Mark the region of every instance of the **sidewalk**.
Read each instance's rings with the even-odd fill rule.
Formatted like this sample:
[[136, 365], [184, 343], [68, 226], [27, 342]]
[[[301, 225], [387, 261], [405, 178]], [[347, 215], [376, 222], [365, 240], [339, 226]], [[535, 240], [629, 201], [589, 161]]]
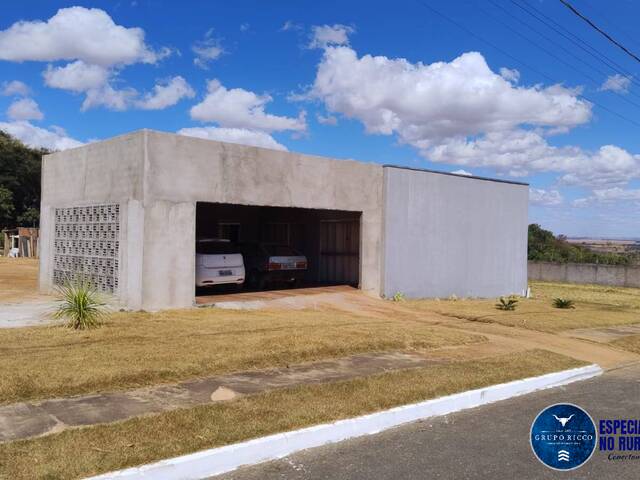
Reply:
[[252, 394], [272, 389], [326, 382], [333, 382], [382, 373], [386, 371], [422, 367], [435, 362], [418, 355], [402, 353], [378, 353], [352, 356], [340, 359], [298, 365], [287, 368], [265, 370], [209, 377], [173, 384], [122, 392], [54, 399], [37, 402], [26, 402], [0, 406], [0, 442], [10, 441], [59, 432], [68, 428], [120, 421], [137, 416], [196, 406], [214, 402], [230, 400], [240, 395]]

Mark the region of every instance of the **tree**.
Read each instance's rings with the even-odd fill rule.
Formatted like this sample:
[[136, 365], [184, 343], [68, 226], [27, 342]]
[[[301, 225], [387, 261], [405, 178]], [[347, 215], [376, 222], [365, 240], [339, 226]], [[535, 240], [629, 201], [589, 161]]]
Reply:
[[17, 222], [20, 226], [31, 227], [38, 227], [39, 221], [40, 213], [38, 209], [32, 207], [28, 207], [21, 215], [17, 217]]
[[15, 210], [13, 203], [13, 196], [12, 192], [8, 189], [0, 185], [0, 225], [6, 225], [13, 218]]
[[17, 226], [23, 222], [28, 226], [34, 226], [34, 221], [37, 225], [39, 214], [40, 196], [41, 159], [43, 154], [50, 153], [46, 150], [30, 148], [8, 134], [0, 130], [0, 186], [2, 193], [0, 209], [0, 230]]
[[572, 244], [567, 241], [565, 236], [561, 236], [555, 237], [552, 232], [544, 229], [539, 224], [530, 224], [528, 230], [528, 259], [536, 261], [545, 261], [566, 263], [570, 262], [575, 263], [627, 264], [633, 263], [633, 256], [614, 253], [602, 253], [594, 252], [582, 246]]

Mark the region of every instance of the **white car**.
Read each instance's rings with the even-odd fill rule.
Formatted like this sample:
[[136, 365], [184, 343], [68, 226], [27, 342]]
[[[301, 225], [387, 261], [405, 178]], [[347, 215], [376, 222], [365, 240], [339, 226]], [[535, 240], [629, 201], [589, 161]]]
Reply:
[[201, 239], [196, 242], [196, 287], [204, 287], [225, 284], [235, 284], [239, 286], [243, 284], [245, 279], [245, 271], [243, 257], [239, 250], [229, 240], [217, 239]]

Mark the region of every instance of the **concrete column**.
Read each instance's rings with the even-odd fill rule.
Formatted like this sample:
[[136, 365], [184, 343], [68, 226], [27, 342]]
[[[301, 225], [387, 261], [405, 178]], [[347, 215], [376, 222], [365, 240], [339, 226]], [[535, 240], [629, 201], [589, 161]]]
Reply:
[[53, 269], [54, 225], [54, 209], [49, 206], [41, 205], [40, 216], [40, 225], [39, 250], [40, 254], [39, 261], [39, 291], [42, 293], [50, 293], [53, 289]]
[[193, 306], [195, 295], [195, 238], [196, 202], [182, 202], [156, 201], [145, 205], [144, 218], [142, 280], [142, 308], [152, 310]]

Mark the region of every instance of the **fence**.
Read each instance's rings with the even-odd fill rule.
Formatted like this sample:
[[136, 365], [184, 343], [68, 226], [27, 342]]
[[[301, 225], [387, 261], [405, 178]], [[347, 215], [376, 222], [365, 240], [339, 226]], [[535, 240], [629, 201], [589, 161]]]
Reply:
[[610, 265], [596, 264], [562, 263], [528, 261], [528, 276], [529, 280], [536, 280], [556, 282], [563, 282], [585, 284], [593, 284], [628, 287], [636, 287], [640, 288], [640, 265]]

